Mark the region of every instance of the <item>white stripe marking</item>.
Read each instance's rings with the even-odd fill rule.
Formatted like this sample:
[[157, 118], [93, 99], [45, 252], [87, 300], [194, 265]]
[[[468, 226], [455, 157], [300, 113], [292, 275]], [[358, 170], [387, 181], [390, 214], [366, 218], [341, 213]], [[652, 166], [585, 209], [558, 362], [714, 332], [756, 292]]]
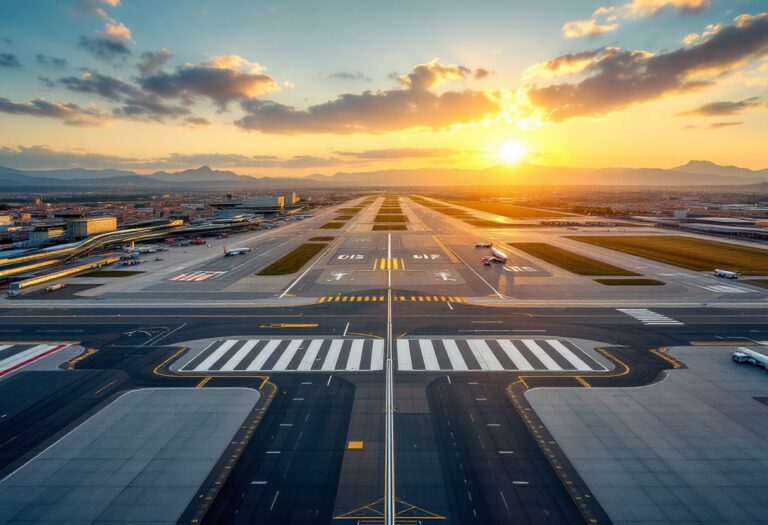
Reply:
[[363, 350], [364, 340], [360, 339], [352, 340], [352, 343], [349, 358], [346, 366], [346, 370], [359, 370], [362, 358], [362, 354]]
[[410, 347], [409, 340], [404, 340], [402, 339], [397, 341], [397, 350], [398, 370], [413, 370], [413, 367], [410, 354]]
[[419, 344], [421, 352], [425, 366], [425, 370], [438, 370], [440, 369], [432, 342], [431, 340], [427, 339], [420, 339]]
[[579, 371], [589, 371], [593, 369], [575, 354], [560, 341], [555, 339], [545, 341], [550, 345], [573, 366]]
[[484, 340], [471, 339], [467, 341], [473, 354], [474, 354], [483, 370], [503, 370], [503, 367]]
[[222, 371], [231, 371], [235, 368], [256, 345], [260, 340], [249, 340], [219, 369]]
[[303, 341], [302, 339], [292, 339], [278, 360], [271, 369], [278, 371], [285, 370], [290, 362], [293, 358], [297, 352]]
[[324, 371], [328, 371], [335, 370], [336, 366], [343, 344], [344, 340], [336, 339], [332, 341], [328, 353], [326, 357], [321, 368]]
[[323, 341], [322, 339], [314, 339], [310, 344], [304, 356], [298, 366], [296, 370], [310, 370], [317, 356], [322, 345]]
[[384, 340], [374, 340], [373, 343], [371, 365], [371, 370], [382, 370], [384, 366]]
[[497, 341], [505, 353], [510, 359], [518, 370], [525, 371], [532, 371], [534, 368], [516, 347], [511, 340], [497, 340]]
[[561, 371], [562, 369], [538, 344], [535, 340], [528, 339], [524, 339], [523, 342], [528, 348], [542, 363], [549, 370], [557, 371]]
[[251, 363], [247, 368], [248, 371], [260, 370], [263, 365], [269, 358], [282, 341], [283, 340], [270, 340], [259, 353], [257, 357]]
[[211, 369], [209, 368], [239, 341], [236, 340], [227, 340], [222, 344], [215, 350], [196, 367], [194, 371], [206, 371]]

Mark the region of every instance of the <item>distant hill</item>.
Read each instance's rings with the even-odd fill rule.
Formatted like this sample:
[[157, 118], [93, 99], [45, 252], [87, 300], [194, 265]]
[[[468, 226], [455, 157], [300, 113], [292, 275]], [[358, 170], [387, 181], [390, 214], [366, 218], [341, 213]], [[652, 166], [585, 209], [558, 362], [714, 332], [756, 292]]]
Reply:
[[758, 188], [768, 180], [768, 169], [756, 171], [734, 166], [722, 166], [706, 161], [692, 161], [684, 165], [670, 169], [654, 168], [604, 168], [598, 169], [542, 166], [524, 163], [514, 166], [498, 166], [482, 169], [453, 169], [381, 170], [362, 172], [341, 172], [333, 174], [314, 174], [302, 177], [258, 177], [213, 169], [208, 166], [174, 172], [160, 171], [147, 175], [141, 175], [131, 171], [71, 169], [59, 170], [19, 170], [0, 166], [0, 188], [15, 191], [25, 189], [44, 190], [107, 189], [227, 190], [242, 189], [297, 189], [347, 187], [391, 187], [438, 186], [583, 185], [648, 186], [716, 186], [739, 187], [753, 185]]

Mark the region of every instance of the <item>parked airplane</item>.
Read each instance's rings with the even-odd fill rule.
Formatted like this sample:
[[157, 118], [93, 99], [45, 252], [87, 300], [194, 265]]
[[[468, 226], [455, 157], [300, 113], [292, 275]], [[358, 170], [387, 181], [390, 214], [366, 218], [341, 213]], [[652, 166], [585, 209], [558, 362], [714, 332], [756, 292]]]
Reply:
[[228, 249], [224, 246], [224, 255], [226, 256], [230, 256], [239, 255], [247, 253], [251, 251], [251, 248], [243, 247], [234, 248]]
[[719, 269], [715, 269], [713, 274], [717, 277], [729, 279], [737, 279], [740, 277], [740, 273], [726, 270]]
[[757, 366], [765, 368], [768, 372], [768, 356], [764, 354], [757, 352], [751, 350], [743, 347], [739, 347], [738, 351], [734, 352], [732, 356], [732, 360], [737, 363], [751, 364]]
[[507, 262], [508, 258], [508, 255], [502, 251], [494, 247], [491, 247], [491, 251], [494, 257], [500, 261], [501, 262]]

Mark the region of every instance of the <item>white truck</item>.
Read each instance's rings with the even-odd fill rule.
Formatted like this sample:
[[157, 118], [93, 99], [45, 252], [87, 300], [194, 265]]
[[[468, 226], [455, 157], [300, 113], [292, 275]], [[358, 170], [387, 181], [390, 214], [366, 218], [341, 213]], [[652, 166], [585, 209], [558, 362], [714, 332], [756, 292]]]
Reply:
[[732, 360], [737, 363], [742, 364], [749, 364], [764, 368], [768, 373], [768, 355], [763, 354], [740, 346], [737, 351], [732, 354]]

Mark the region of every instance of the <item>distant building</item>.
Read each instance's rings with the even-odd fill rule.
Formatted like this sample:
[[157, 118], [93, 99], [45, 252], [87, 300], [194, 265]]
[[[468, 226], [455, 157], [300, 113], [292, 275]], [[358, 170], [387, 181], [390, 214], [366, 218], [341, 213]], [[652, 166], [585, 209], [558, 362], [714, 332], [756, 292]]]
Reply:
[[117, 221], [116, 217], [108, 216], [110, 217], [93, 217], [69, 221], [67, 224], [67, 236], [74, 239], [82, 239], [96, 234], [113, 231], [117, 230]]
[[66, 232], [65, 226], [62, 224], [50, 224], [46, 225], [36, 225], [33, 230], [29, 232], [29, 237], [28, 239], [30, 244], [44, 244], [56, 239], [64, 236]]
[[12, 216], [8, 215], [0, 215], [0, 226], [10, 226], [13, 224], [13, 220]]
[[211, 206], [217, 209], [217, 215], [222, 218], [230, 218], [242, 215], [255, 215], [276, 214], [281, 212], [285, 209], [286, 203], [285, 196], [271, 196], [241, 201], [229, 201], [218, 203], [211, 203]]
[[285, 207], [291, 207], [299, 204], [300, 200], [299, 195], [295, 192], [291, 192], [283, 195]]

